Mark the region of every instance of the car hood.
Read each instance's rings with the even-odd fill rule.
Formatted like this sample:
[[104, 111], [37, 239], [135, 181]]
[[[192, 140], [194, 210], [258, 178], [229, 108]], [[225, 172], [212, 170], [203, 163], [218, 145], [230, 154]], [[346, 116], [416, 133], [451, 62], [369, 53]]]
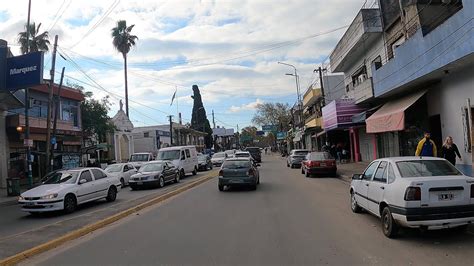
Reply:
[[113, 173], [106, 172], [107, 176], [117, 177], [121, 175], [123, 173], [121, 172], [111, 172]]
[[22, 197], [39, 197], [55, 193], [59, 193], [62, 190], [72, 188], [70, 187], [75, 185], [73, 184], [48, 184], [44, 185], [41, 185], [32, 189], [29, 190], [21, 194]]

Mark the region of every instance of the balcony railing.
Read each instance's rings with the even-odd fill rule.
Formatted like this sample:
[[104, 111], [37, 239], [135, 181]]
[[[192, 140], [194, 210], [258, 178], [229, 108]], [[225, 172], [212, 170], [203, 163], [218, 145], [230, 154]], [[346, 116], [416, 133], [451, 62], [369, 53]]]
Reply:
[[320, 97], [322, 96], [321, 91], [319, 88], [315, 89], [311, 88], [304, 94], [303, 99], [303, 106], [306, 107], [312, 104]]
[[[21, 114], [17, 114], [17, 115], [10, 116], [8, 120], [8, 127], [13, 127], [15, 128], [19, 126], [24, 127], [25, 125], [25, 116]], [[59, 130], [76, 131], [81, 131], [81, 127], [76, 127], [72, 121], [67, 121], [59, 120], [58, 118], [57, 125], [57, 129]], [[46, 118], [42, 117], [30, 117], [29, 119], [29, 123], [31, 128], [39, 128], [46, 129], [47, 127], [47, 122]], [[53, 121], [52, 119], [51, 124]]]
[[309, 128], [314, 127], [322, 127], [322, 120], [318, 113], [315, 113], [305, 119], [305, 126]]
[[362, 103], [367, 100], [373, 98], [373, 89], [372, 78], [368, 78], [362, 82], [355, 85], [354, 86], [351, 82], [348, 87], [349, 91], [347, 93], [348, 97], [354, 99], [356, 104]]

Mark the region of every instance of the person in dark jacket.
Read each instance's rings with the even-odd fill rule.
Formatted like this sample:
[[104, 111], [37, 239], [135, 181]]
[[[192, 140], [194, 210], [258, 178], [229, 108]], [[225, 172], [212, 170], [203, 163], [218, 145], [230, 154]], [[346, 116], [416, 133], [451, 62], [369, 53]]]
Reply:
[[446, 138], [441, 150], [441, 157], [444, 158], [450, 162], [454, 165], [456, 164], [456, 154], [460, 160], [461, 158], [461, 156], [457, 147], [456, 144], [455, 145], [451, 136], [449, 136]]
[[425, 132], [424, 137], [424, 138], [420, 140], [418, 144], [415, 152], [415, 156], [424, 156], [437, 157], [437, 148], [433, 140], [431, 140], [429, 132]]

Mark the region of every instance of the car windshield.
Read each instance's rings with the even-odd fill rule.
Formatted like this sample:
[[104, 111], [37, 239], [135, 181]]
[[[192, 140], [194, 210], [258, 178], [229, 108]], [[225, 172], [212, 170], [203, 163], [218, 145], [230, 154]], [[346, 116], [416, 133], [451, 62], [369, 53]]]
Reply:
[[53, 174], [42, 183], [45, 184], [61, 184], [59, 183], [68, 184], [75, 184], [79, 175], [80, 171], [60, 171]]
[[122, 170], [122, 165], [118, 164], [114, 164], [109, 166], [105, 169], [105, 172], [110, 173], [114, 173], [123, 171]]
[[149, 155], [147, 154], [132, 154], [130, 158], [130, 162], [137, 162], [148, 161]]
[[180, 159], [180, 150], [168, 150], [166, 151], [159, 151], [157, 157], [158, 160], [176, 160]]
[[224, 169], [236, 169], [249, 168], [250, 166], [250, 165], [249, 161], [245, 160], [240, 161], [238, 160], [233, 160], [229, 161], [225, 161], [222, 167]]
[[311, 153], [310, 158], [310, 159], [315, 161], [322, 160], [328, 160], [333, 159], [331, 155], [329, 153], [323, 152], [317, 152], [315, 153]]
[[221, 158], [225, 157], [225, 153], [217, 153], [213, 155], [213, 158]]
[[164, 163], [151, 163], [143, 166], [139, 169], [139, 172], [150, 172], [161, 171], [163, 167]]
[[260, 153], [260, 149], [258, 148], [246, 148], [246, 152], [247, 151], [251, 153]]
[[295, 150], [294, 155], [299, 156], [304, 156], [309, 152], [307, 151], [296, 151]]
[[401, 161], [396, 163], [402, 177], [418, 177], [441, 176], [454, 176], [463, 175], [456, 168], [447, 161], [439, 160], [414, 160], [412, 161]]

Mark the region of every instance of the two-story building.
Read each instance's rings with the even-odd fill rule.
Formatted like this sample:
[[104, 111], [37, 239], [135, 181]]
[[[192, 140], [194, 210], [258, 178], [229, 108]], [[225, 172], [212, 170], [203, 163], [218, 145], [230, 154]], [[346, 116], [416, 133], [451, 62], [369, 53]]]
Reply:
[[418, 142], [422, 137], [424, 131], [429, 131], [439, 150], [446, 137], [452, 136], [460, 151], [462, 159], [458, 160], [457, 167], [465, 173], [472, 175], [473, 126], [474, 76], [474, 40], [473, 23], [474, 2], [465, 0], [447, 1], [442, 0], [424, 1], [410, 1], [384, 0], [379, 2], [388, 61], [379, 66], [371, 65], [375, 97], [386, 103], [366, 120], [366, 132], [392, 136], [387, 141], [379, 142], [379, 156], [413, 155]]
[[[375, 110], [370, 108], [377, 106], [374, 94], [372, 75], [372, 66], [376, 69], [380, 68], [387, 59], [384, 45], [382, 20], [379, 8], [364, 9], [360, 10], [345, 33], [336, 46], [330, 56], [331, 72], [344, 72], [344, 91], [345, 105], [338, 105], [342, 108], [347, 108], [348, 100], [353, 104], [359, 106], [354, 110], [358, 109], [363, 111], [357, 114], [350, 114], [354, 118], [341, 126], [348, 132], [334, 141], [339, 142], [349, 142], [352, 159], [356, 161], [371, 161], [377, 157], [377, 142], [375, 134], [368, 134], [365, 129], [365, 117]], [[348, 119], [349, 115], [340, 118]], [[334, 112], [338, 111], [333, 108]]]
[[322, 131], [322, 110], [321, 112], [322, 105], [322, 101], [323, 97], [320, 88], [316, 88], [313, 84], [303, 95], [303, 112], [305, 119], [305, 130], [304, 135], [306, 146], [305, 148], [309, 150], [320, 150], [320, 146], [317, 141], [317, 134]]
[[[65, 169], [79, 167], [81, 162], [82, 129], [81, 124], [81, 114], [80, 105], [84, 98], [82, 91], [63, 85], [60, 91], [56, 138], [56, 143], [53, 147], [54, 169], [64, 168]], [[30, 88], [30, 108], [29, 113], [30, 137], [33, 141], [33, 146], [31, 149], [33, 158], [32, 169], [33, 177], [36, 178], [42, 177], [45, 173], [47, 121], [48, 97], [49, 85], [46, 83]], [[6, 119], [6, 129], [9, 145], [9, 172], [8, 177], [19, 177], [23, 180], [26, 176], [26, 149], [24, 145], [24, 139], [25, 121], [24, 108], [9, 109]], [[53, 84], [53, 94], [58, 95], [59, 88], [58, 84]], [[52, 114], [54, 120], [54, 110]]]

